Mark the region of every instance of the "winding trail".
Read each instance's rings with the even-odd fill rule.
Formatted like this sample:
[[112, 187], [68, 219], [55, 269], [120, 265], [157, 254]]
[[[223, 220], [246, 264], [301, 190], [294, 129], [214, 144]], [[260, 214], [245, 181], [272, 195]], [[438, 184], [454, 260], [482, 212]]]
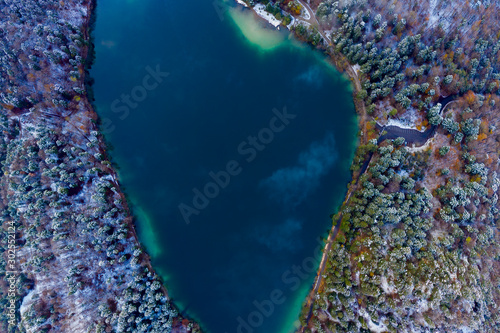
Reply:
[[317, 28], [318, 31], [327, 44], [331, 44], [331, 40], [320, 26], [319, 22], [318, 22], [314, 11], [310, 8], [309, 4], [301, 0], [297, 0], [308, 13], [309, 19], [301, 18], [302, 19], [306, 22]]

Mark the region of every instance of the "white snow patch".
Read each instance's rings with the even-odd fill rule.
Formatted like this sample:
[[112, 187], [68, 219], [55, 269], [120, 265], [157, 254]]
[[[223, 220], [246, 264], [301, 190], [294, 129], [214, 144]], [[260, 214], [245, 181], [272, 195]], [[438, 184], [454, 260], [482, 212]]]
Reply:
[[417, 302], [417, 307], [416, 312], [421, 313], [425, 312], [429, 309], [429, 305], [427, 300], [423, 299], [419, 299]]
[[378, 325], [373, 322], [370, 315], [367, 313], [365, 309], [360, 309], [359, 313], [365, 320], [371, 332], [380, 333], [387, 332], [387, 328], [385, 324], [382, 323], [382, 319]]
[[308, 22], [304, 21], [300, 19], [296, 19], [295, 21], [294, 19], [294, 23], [293, 25], [295, 26], [299, 24], [301, 24], [306, 27], [308, 28], [312, 25]]
[[35, 293], [35, 291], [38, 287], [38, 283], [35, 287], [35, 289], [31, 290], [23, 299], [23, 300], [20, 306], [20, 312], [22, 318], [23, 314], [27, 311], [28, 306], [32, 304], [32, 299]]
[[310, 14], [308, 9], [304, 6], [302, 6], [301, 17], [302, 17], [306, 20], [310, 20], [311, 18], [311, 14]]
[[387, 279], [387, 277], [383, 276], [381, 278], [381, 285], [380, 285], [382, 289], [383, 289], [386, 294], [390, 294], [394, 293], [396, 289], [394, 285], [389, 286]]
[[77, 7], [70, 10], [65, 11], [61, 14], [65, 21], [66, 21], [77, 27], [82, 25], [84, 20], [84, 18], [86, 18], [88, 14], [87, 12], [87, 8], [83, 5], [77, 5]]
[[410, 175], [408, 171], [402, 169], [396, 172], [397, 174], [402, 176], [404, 177], [408, 177]]
[[[387, 122], [386, 126], [395, 126], [406, 129], [418, 130], [414, 124], [410, 124], [404, 121], [403, 121], [396, 119], [389, 119]], [[424, 132], [426, 130], [420, 130], [420, 132]]]
[[291, 30], [291, 28], [295, 25], [296, 21], [296, 20], [292, 15], [291, 17], [291, 21], [289, 25], [287, 25], [287, 29], [290, 30]]
[[435, 23], [439, 21], [439, 16], [435, 14], [436, 9], [437, 5], [437, 0], [430, 0], [429, 7], [429, 25], [433, 26]]
[[445, 230], [439, 229], [434, 229], [436, 230], [432, 230], [430, 233], [432, 237], [432, 238], [437, 239], [443, 237], [444, 237], [448, 234], [447, 233]]
[[100, 179], [113, 181], [114, 179], [114, 178], [111, 174], [107, 174], [109, 175], [102, 176]]
[[258, 15], [267, 21], [272, 25], [275, 27], [278, 27], [281, 23], [281, 21], [275, 18], [272, 14], [268, 13], [265, 9], [265, 6], [261, 4], [258, 4], [253, 7], [254, 10], [257, 14]]
[[407, 124], [408, 125], [417, 123], [420, 117], [419, 116], [418, 112], [415, 108], [411, 107], [398, 119], [401, 121]]
[[237, 3], [243, 6], [248, 8], [248, 6], [244, 1], [240, 0], [236, 0]]
[[381, 323], [377, 325], [369, 318], [368, 324], [368, 328], [373, 332], [380, 333], [387, 332], [387, 328], [385, 324]]
[[322, 312], [328, 316], [330, 320], [334, 322], [338, 322], [338, 319], [333, 318], [329, 311], [322, 310]]
[[444, 10], [437, 10], [438, 0], [430, 0], [429, 7], [429, 16], [428, 27], [435, 27], [439, 25], [446, 31], [448, 31], [450, 27], [453, 22], [452, 13], [453, 15], [453, 10], [450, 11], [450, 7], [453, 8], [453, 6], [448, 7]]
[[408, 152], [410, 153], [421, 152], [426, 150], [430, 148], [430, 145], [433, 140], [433, 138], [431, 138], [427, 140], [426, 144], [423, 145], [419, 147], [415, 147], [414, 143], [412, 146], [413, 147], [407, 147]]

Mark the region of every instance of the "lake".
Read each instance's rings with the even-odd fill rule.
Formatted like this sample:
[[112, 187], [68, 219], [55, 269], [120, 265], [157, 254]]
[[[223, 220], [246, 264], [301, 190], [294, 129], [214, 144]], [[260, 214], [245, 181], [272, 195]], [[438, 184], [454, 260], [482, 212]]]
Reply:
[[294, 40], [288, 32], [276, 30], [232, 2], [143, 0], [98, 0], [96, 25], [94, 33], [96, 58], [90, 74], [94, 80], [95, 107], [102, 120], [102, 130], [111, 146], [110, 155], [118, 166], [121, 183], [132, 204], [141, 241], [152, 257], [152, 265], [163, 278], [173, 302], [182, 313], [198, 321], [206, 332], [281, 333], [291, 332], [297, 323], [301, 305], [312, 284], [321, 254], [322, 242], [332, 225], [330, 217], [343, 201], [350, 178], [349, 168], [357, 139], [357, 129], [350, 83], [329, 64], [324, 55]]

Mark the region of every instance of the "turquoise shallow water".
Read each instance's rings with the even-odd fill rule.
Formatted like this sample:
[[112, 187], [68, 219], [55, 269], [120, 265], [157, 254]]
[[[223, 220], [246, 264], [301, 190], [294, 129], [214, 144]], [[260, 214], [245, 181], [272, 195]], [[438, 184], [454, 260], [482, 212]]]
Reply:
[[90, 73], [94, 80], [95, 105], [103, 123], [102, 128], [112, 146], [111, 155], [119, 167], [121, 181], [133, 204], [141, 240], [152, 256], [153, 265], [163, 277], [173, 300], [181, 311], [198, 321], [207, 332], [288, 332], [293, 330], [303, 300], [312, 283], [320, 255], [320, 237], [325, 237], [332, 223], [329, 217], [342, 201], [350, 178], [349, 169], [356, 139], [356, 125], [349, 84], [329, 65], [321, 54], [293, 40], [287, 32], [269, 29], [250, 12], [229, 4], [197, 0], [186, 2], [153, 0], [137, 1], [99, 0], [97, 6], [97, 19], [95, 31], [96, 60]]

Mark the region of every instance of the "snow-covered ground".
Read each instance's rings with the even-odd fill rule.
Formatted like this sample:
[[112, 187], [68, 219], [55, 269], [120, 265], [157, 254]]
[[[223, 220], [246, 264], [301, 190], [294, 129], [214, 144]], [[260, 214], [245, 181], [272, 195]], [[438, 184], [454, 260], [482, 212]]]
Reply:
[[425, 299], [419, 299], [416, 304], [417, 305], [417, 309], [416, 312], [421, 313], [425, 312], [429, 309], [429, 305], [427, 300]]
[[439, 21], [439, 17], [436, 13], [436, 9], [438, 0], [431, 0], [429, 4], [429, 20], [428, 22], [430, 26], [432, 26]]
[[302, 8], [303, 10], [301, 12], [301, 18], [302, 16], [305, 20], [309, 20], [311, 19], [311, 15], [308, 9], [304, 6]]
[[[406, 129], [418, 130], [414, 124], [409, 124], [400, 120], [394, 119], [389, 119], [387, 122], [386, 126], [395, 126]], [[425, 130], [420, 130], [420, 132], [424, 132], [426, 130], [424, 129]]]
[[325, 30], [324, 32], [330, 39], [332, 38], [330, 38], [332, 34], [335, 30], [333, 29], [329, 30]]
[[382, 275], [381, 281], [381, 285], [380, 285], [382, 289], [383, 289], [386, 294], [390, 294], [395, 292], [396, 288], [394, 287], [396, 286], [390, 285], [388, 283], [387, 277], [383, 276]]
[[28, 309], [28, 306], [32, 304], [33, 302], [32, 298], [33, 298], [34, 295], [38, 293], [38, 290], [36, 293], [35, 290], [36, 290], [40, 287], [39, 286], [38, 284], [35, 285], [35, 289], [32, 290], [24, 297], [20, 306], [19, 312], [21, 316], [21, 318]]
[[291, 17], [291, 21], [289, 25], [287, 25], [287, 29], [289, 30], [294, 26], [295, 26], [297, 20], [292, 16]]
[[237, 3], [243, 5], [243, 6], [248, 8], [248, 6], [244, 1], [240, 0], [236, 0]]
[[426, 144], [419, 147], [414, 147], [414, 145], [411, 147], [406, 147], [408, 151], [408, 152], [412, 153], [424, 151], [428, 149], [429, 149], [431, 144], [434, 139], [435, 138], [431, 138], [427, 140]]
[[83, 4], [79, 4], [78, 6], [69, 10], [64, 11], [63, 14], [64, 19], [58, 21], [62, 23], [67, 22], [77, 27], [83, 24], [85, 18], [87, 17], [88, 13], [87, 7]]
[[300, 19], [294, 19], [293, 22], [293, 26], [295, 26], [299, 24], [301, 24], [306, 27], [308, 28], [312, 25], [310, 23]]
[[366, 311], [365, 309], [361, 309], [360, 308], [359, 313], [365, 320], [368, 326], [368, 329], [372, 332], [379, 333], [386, 332], [387, 328], [385, 324], [381, 322], [378, 325], [374, 323], [371, 317]]
[[369, 328], [371, 332], [382, 333], [387, 331], [387, 327], [383, 323], [375, 324], [370, 317], [368, 317], [368, 321], [367, 323]]
[[438, 0], [430, 0], [429, 7], [429, 14], [428, 12], [429, 19], [428, 23], [429, 27], [436, 27], [440, 24], [445, 31], [448, 31], [451, 23], [454, 20], [450, 20], [450, 13], [449, 11], [437, 10]]
[[257, 14], [258, 15], [263, 18], [275, 27], [278, 27], [281, 23], [281, 21], [275, 18], [272, 14], [268, 13], [265, 9], [265, 6], [261, 4], [258, 4], [253, 7], [254, 10]]

